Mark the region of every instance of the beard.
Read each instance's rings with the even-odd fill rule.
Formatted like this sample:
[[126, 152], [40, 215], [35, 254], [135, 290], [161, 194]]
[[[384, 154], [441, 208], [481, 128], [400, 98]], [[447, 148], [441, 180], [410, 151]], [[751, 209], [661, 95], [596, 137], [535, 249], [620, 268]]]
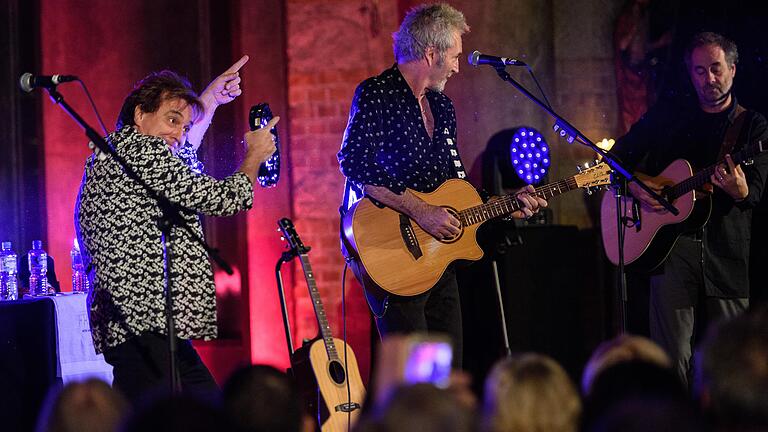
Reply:
[[732, 88], [730, 84], [726, 90], [722, 90], [721, 86], [715, 85], [706, 85], [699, 94], [700, 101], [709, 105], [717, 105], [725, 101], [730, 96]]
[[443, 92], [446, 84], [447, 82], [447, 78], [439, 81], [435, 83], [432, 83], [426, 87], [430, 89], [437, 92]]
[[[448, 78], [447, 76], [444, 76], [427, 85], [428, 89], [438, 92], [443, 92]], [[445, 68], [446, 58], [444, 53], [441, 53], [436, 60], [435, 65], [440, 70], [441, 74]]]

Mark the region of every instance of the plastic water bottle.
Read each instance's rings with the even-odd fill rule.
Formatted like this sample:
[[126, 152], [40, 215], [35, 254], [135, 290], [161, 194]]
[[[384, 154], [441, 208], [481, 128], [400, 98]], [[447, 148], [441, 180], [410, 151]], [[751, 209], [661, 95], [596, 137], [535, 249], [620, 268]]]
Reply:
[[29, 269], [30, 273], [29, 286], [29, 294], [33, 296], [51, 295], [47, 279], [47, 254], [42, 248], [42, 241], [38, 240], [34, 240], [32, 243], [32, 248], [28, 253]]
[[18, 300], [18, 281], [17, 277], [18, 267], [18, 262], [17, 255], [13, 252], [11, 242], [2, 242], [0, 253], [0, 301]]
[[87, 293], [89, 290], [89, 281], [86, 274], [82, 256], [77, 239], [74, 239], [71, 251], [72, 271], [72, 293]]

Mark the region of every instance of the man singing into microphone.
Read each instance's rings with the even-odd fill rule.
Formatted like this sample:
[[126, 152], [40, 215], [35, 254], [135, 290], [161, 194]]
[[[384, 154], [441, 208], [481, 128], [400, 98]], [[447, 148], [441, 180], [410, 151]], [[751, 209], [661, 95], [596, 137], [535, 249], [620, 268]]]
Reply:
[[[406, 188], [421, 192], [431, 192], [448, 179], [467, 177], [458, 153], [455, 112], [451, 100], [442, 93], [448, 78], [459, 71], [459, 62], [462, 52], [462, 35], [470, 30], [462, 13], [447, 4], [419, 5], [406, 15], [398, 31], [393, 34], [396, 64], [379, 75], [366, 80], [357, 87], [341, 149], [338, 155], [342, 173], [347, 177], [344, 211], [357, 199], [365, 195], [410, 217], [427, 232], [438, 239], [450, 237], [460, 232], [460, 222], [442, 207], [428, 204], [409, 192]], [[371, 295], [374, 288], [363, 280], [358, 261], [352, 260], [351, 268], [366, 290], [381, 335], [419, 331], [447, 333], [452, 337], [454, 345], [454, 364], [460, 367], [462, 352], [462, 329], [458, 289], [454, 268], [448, 268], [437, 284], [424, 294], [407, 297], [389, 295], [383, 298]], [[524, 193], [518, 196], [525, 208], [513, 215], [519, 218], [530, 216], [547, 202]]]
[[[87, 161], [76, 208], [76, 225], [93, 283], [89, 299], [91, 328], [95, 347], [113, 367], [114, 385], [134, 402], [149, 389], [167, 389], [170, 380], [164, 294], [165, 285], [163, 240], [157, 221], [163, 215], [158, 203], [111, 158], [90, 157]], [[241, 92], [238, 71], [249, 59], [245, 56], [214, 80], [198, 99], [187, 80], [170, 71], [152, 73], [139, 82], [125, 100], [117, 124], [118, 129], [108, 136], [108, 141], [118, 153], [154, 191], [183, 208], [182, 218], [199, 237], [203, 235], [198, 213], [217, 216], [230, 215], [251, 207], [258, 168], [276, 149], [270, 131], [279, 118], [273, 119], [265, 128], [244, 134], [247, 148], [244, 160], [236, 172], [221, 181], [195, 171], [187, 162], [194, 149], [182, 149], [190, 139], [192, 147], [199, 144], [217, 106], [234, 100]], [[183, 228], [174, 227], [171, 234], [173, 259], [171, 271], [180, 383], [184, 391], [204, 395], [216, 394], [216, 383], [188, 340], [216, 338], [215, 288], [207, 253]]]

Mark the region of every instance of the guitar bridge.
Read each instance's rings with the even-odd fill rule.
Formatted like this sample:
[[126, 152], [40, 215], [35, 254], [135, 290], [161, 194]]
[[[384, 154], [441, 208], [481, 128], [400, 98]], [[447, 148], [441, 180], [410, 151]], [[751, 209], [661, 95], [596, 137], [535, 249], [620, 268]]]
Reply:
[[423, 256], [423, 254], [417, 239], [410, 219], [406, 215], [400, 214], [400, 232], [406, 247], [413, 257], [417, 260]]

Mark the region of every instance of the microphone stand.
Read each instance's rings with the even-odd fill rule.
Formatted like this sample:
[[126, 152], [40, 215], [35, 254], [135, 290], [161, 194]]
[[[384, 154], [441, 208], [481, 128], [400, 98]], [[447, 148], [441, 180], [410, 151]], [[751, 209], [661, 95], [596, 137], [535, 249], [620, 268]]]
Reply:
[[[588, 147], [598, 154], [619, 176], [625, 179], [627, 183], [634, 182], [673, 215], [678, 215], [680, 211], [667, 200], [658, 194], [623, 167], [619, 161], [610, 153], [600, 148], [582, 133], [552, 109], [549, 105], [545, 104], [510, 76], [503, 65], [493, 65], [500, 78], [514, 87], [529, 99], [535, 103], [555, 119], [554, 130], [569, 143], [576, 141]], [[619, 286], [621, 303], [620, 312], [620, 326], [623, 334], [627, 329], [626, 316], [626, 279], [623, 258], [623, 233], [619, 233], [619, 243]], [[620, 207], [620, 197], [617, 201], [617, 216], [621, 223]], [[621, 231], [621, 224], [619, 224], [619, 231]]]
[[195, 233], [182, 217], [181, 211], [189, 209], [174, 203], [147, 184], [119, 154], [65, 101], [63, 96], [56, 90], [56, 85], [45, 87], [53, 102], [63, 108], [83, 129], [86, 135], [98, 149], [108, 155], [119, 164], [129, 178], [137, 182], [158, 204], [162, 211], [162, 215], [157, 222], [162, 234], [164, 252], [165, 280], [166, 285], [165, 294], [166, 329], [168, 340], [170, 382], [171, 393], [177, 394], [181, 391], [180, 379], [176, 362], [176, 337], [173, 313], [172, 282], [171, 272], [172, 268], [172, 228], [177, 227], [185, 230], [194, 241], [202, 246], [213, 260], [228, 274], [233, 274], [232, 268], [220, 255], [218, 250], [210, 246], [199, 236]]

